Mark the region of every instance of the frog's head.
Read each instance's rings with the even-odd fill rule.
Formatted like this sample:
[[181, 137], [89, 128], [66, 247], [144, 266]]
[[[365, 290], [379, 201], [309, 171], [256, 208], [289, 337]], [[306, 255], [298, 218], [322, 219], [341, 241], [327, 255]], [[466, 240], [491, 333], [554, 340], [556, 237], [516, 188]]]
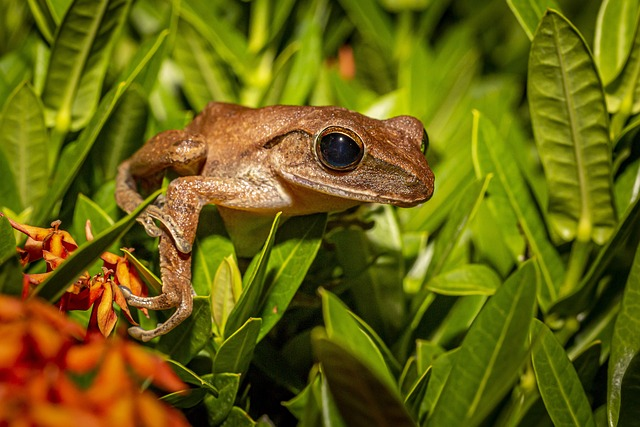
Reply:
[[271, 151], [270, 158], [275, 171], [289, 186], [348, 201], [352, 204], [367, 202], [387, 203], [404, 207], [411, 207], [426, 201], [432, 196], [434, 185], [434, 175], [425, 157], [428, 141], [427, 135], [422, 124], [418, 119], [408, 116], [400, 116], [385, 120], [377, 120], [338, 107], [305, 107], [305, 114], [299, 114], [294, 127], [263, 146]]

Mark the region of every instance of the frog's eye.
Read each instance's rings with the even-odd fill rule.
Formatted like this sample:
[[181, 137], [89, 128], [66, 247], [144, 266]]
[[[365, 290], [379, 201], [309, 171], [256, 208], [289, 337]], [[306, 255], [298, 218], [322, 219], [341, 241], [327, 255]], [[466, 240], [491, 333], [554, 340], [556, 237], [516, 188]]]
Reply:
[[423, 129], [423, 135], [420, 148], [422, 153], [422, 154], [426, 156], [426, 153], [428, 149], [429, 143], [429, 138], [427, 133], [425, 129]]
[[364, 155], [364, 146], [360, 137], [350, 130], [340, 127], [329, 127], [320, 132], [315, 140], [315, 148], [317, 157], [324, 167], [329, 169], [339, 171], [346, 171], [353, 170], [360, 162]]

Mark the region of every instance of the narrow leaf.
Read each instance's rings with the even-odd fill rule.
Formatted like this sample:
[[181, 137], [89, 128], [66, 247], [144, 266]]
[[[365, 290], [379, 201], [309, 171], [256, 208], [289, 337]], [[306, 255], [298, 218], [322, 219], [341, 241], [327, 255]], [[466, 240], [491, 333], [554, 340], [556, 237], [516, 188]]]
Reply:
[[231, 255], [224, 258], [220, 264], [212, 282], [211, 295], [211, 301], [212, 317], [216, 326], [223, 336], [224, 327], [229, 316], [240, 296], [242, 291], [242, 281], [241, 274], [234, 259]]
[[607, 409], [609, 425], [613, 426], [617, 425], [621, 404], [621, 389], [623, 381], [630, 363], [640, 352], [640, 319], [638, 315], [638, 308], [640, 304], [640, 250], [636, 249], [634, 260], [627, 281], [622, 300], [622, 305], [615, 324], [611, 345], [611, 351], [608, 368], [608, 390]]
[[463, 340], [450, 374], [439, 398], [428, 420], [429, 426], [474, 426], [480, 424], [483, 420], [496, 406], [511, 388], [518, 375], [527, 354], [528, 333], [535, 307], [537, 281], [537, 273], [534, 262], [528, 261], [502, 285], [481, 312]]
[[507, 0], [507, 3], [516, 17], [529, 39], [533, 39], [537, 27], [547, 8], [559, 9], [556, 0]]
[[495, 196], [507, 200], [516, 216], [519, 225], [525, 237], [531, 253], [535, 256], [542, 274], [542, 281], [538, 297], [541, 308], [545, 311], [556, 300], [561, 279], [564, 274], [562, 261], [547, 236], [545, 227], [539, 215], [535, 203], [508, 147], [491, 122], [483, 117], [479, 112], [474, 111], [474, 125], [472, 145], [474, 163], [477, 173], [484, 175], [488, 173], [494, 173], [494, 178], [489, 187], [489, 193]]
[[539, 391], [550, 416], [556, 426], [596, 427], [592, 414], [590, 405], [577, 373], [562, 346], [547, 327], [536, 319], [532, 328], [532, 335], [535, 342], [531, 356]]
[[492, 295], [500, 285], [501, 281], [499, 276], [490, 268], [481, 264], [469, 264], [446, 272], [435, 277], [427, 283], [427, 289], [438, 294], [459, 296], [466, 295]]
[[85, 125], [95, 110], [100, 94], [113, 39], [125, 17], [129, 6], [130, 0], [75, 0], [67, 12], [57, 32], [53, 46], [45, 85], [42, 96], [45, 105], [55, 118], [56, 127], [61, 133], [71, 129], [78, 129]]
[[52, 44], [54, 40], [54, 35], [59, 24], [59, 20], [49, 1], [50, 0], [28, 0], [29, 7], [32, 15], [40, 32], [48, 44]]
[[0, 216], [0, 293], [11, 295], [20, 296], [22, 292], [22, 269], [16, 251], [16, 243], [14, 235], [14, 231], [9, 222], [4, 216]]
[[603, 0], [600, 6], [595, 29], [594, 50], [594, 57], [604, 84], [610, 83], [621, 71], [629, 55], [633, 42], [639, 5], [637, 0]]
[[608, 117], [601, 83], [589, 51], [582, 37], [566, 18], [554, 11], [549, 11], [545, 16], [533, 40], [529, 62], [528, 95], [534, 134], [544, 169], [548, 187], [553, 190], [549, 193], [548, 216], [553, 232], [565, 242], [575, 239], [582, 241], [592, 240], [599, 244], [605, 243], [617, 223], [613, 204], [611, 154]]
[[20, 200], [21, 209], [37, 206], [48, 190], [49, 167], [48, 150], [49, 140], [44, 120], [43, 106], [29, 84], [23, 83], [16, 88], [5, 104], [0, 121], [0, 147], [9, 164]]
[[126, 233], [133, 224], [144, 208], [155, 200], [162, 190], [158, 190], [150, 196], [133, 211], [128, 215], [103, 232], [96, 236], [94, 240], [80, 247], [55, 270], [50, 274], [46, 280], [42, 283], [32, 292], [31, 297], [38, 297], [46, 299], [52, 302], [56, 302], [72, 282], [96, 259], [114, 242]]
[[391, 24], [377, 1], [371, 0], [340, 0], [340, 4], [344, 7], [349, 17], [356, 26], [361, 34], [369, 41], [376, 44], [382, 52], [392, 53], [394, 49], [394, 38]]
[[11, 166], [3, 151], [0, 148], [0, 210], [7, 208], [15, 212], [23, 211], [22, 203], [19, 196], [16, 181], [15, 183], [14, 175], [11, 170]]
[[[607, 98], [607, 104], [610, 113], [621, 113], [625, 122], [629, 115], [640, 113], [640, 15], [639, 13], [635, 22], [635, 34], [630, 53], [622, 70], [615, 79], [606, 86]], [[613, 122], [617, 119], [614, 117]]]
[[231, 373], [244, 374], [249, 367], [257, 341], [260, 330], [261, 323], [261, 319], [251, 318], [247, 320], [247, 322], [222, 343], [217, 353], [213, 362], [213, 374], [226, 373]]

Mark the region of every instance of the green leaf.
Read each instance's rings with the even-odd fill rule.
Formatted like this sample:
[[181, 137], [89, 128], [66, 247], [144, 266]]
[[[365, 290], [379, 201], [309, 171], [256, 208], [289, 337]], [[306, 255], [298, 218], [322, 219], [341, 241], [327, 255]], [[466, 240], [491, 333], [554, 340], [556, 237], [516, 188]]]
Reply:
[[487, 296], [481, 295], [468, 295], [457, 299], [436, 330], [432, 332], [430, 337], [432, 343], [447, 347], [451, 347], [452, 343], [457, 343], [465, 334], [483, 307], [487, 300]]
[[145, 283], [147, 285], [151, 295], [159, 295], [162, 291], [162, 283], [158, 277], [152, 272], [139, 260], [133, 255], [131, 251], [121, 248], [121, 250], [125, 255], [127, 259], [136, 269]]
[[440, 396], [428, 419], [428, 426], [474, 426], [480, 424], [483, 420], [496, 406], [513, 385], [528, 352], [528, 333], [535, 309], [537, 279], [537, 271], [533, 262], [529, 260], [503, 284], [482, 310], [464, 338], [454, 364]]
[[245, 411], [238, 407], [234, 406], [229, 413], [224, 421], [219, 425], [222, 427], [251, 427], [257, 425]]
[[323, 315], [328, 338], [342, 346], [360, 360], [363, 364], [392, 390], [397, 390], [395, 381], [386, 364], [383, 356], [372, 340], [361, 328], [358, 322], [356, 321], [347, 308], [337, 297], [323, 289], [319, 290], [322, 299]]
[[49, 1], [50, 0], [28, 0], [29, 8], [39, 30], [42, 35], [47, 42], [47, 43], [52, 44], [54, 40], [54, 36], [58, 26], [59, 20]]
[[615, 324], [611, 345], [611, 351], [608, 368], [608, 395], [607, 404], [609, 425], [617, 425], [621, 406], [621, 389], [624, 378], [631, 362], [640, 352], [640, 319], [638, 315], [638, 308], [640, 304], [640, 250], [637, 249], [624, 292], [621, 309]]
[[544, 312], [556, 300], [561, 279], [564, 275], [563, 265], [557, 252], [547, 237], [546, 230], [524, 180], [508, 147], [505, 142], [499, 135], [493, 124], [478, 112], [474, 110], [474, 127], [472, 143], [473, 157], [476, 170], [481, 176], [492, 172], [494, 176], [489, 188], [489, 193], [508, 201], [517, 219], [519, 225], [527, 241], [531, 254], [535, 256], [542, 274], [542, 285], [539, 290], [538, 301]]
[[76, 242], [79, 244], [86, 242], [86, 235], [85, 230], [86, 222], [90, 220], [93, 235], [99, 234], [113, 225], [113, 220], [102, 210], [100, 206], [90, 199], [82, 194], [79, 194], [75, 204], [73, 223], [70, 232], [75, 238]]
[[537, 27], [547, 8], [559, 9], [558, 3], [554, 0], [507, 0], [507, 3], [516, 17], [529, 39], [533, 39]]
[[190, 103], [196, 111], [201, 111], [212, 100], [227, 102], [237, 101], [237, 97], [234, 93], [231, 80], [216, 54], [207, 46], [205, 42], [193, 29], [189, 24], [181, 20], [177, 34], [174, 53], [176, 60], [185, 76], [184, 83], [184, 89]]
[[330, 391], [345, 423], [350, 426], [406, 426], [415, 425], [396, 392], [360, 359], [348, 348], [342, 343], [323, 337], [321, 333], [313, 333], [312, 341], [314, 352], [322, 365], [323, 372], [327, 379]]
[[[611, 82], [606, 86], [607, 98], [607, 104], [610, 113], [619, 113], [623, 118], [622, 122], [624, 123], [629, 115], [640, 113], [640, 17], [640, 13], [635, 21], [635, 35], [633, 41], [633, 45], [624, 67], [615, 80]], [[616, 116], [612, 121], [612, 130], [616, 132]]]
[[240, 380], [240, 374], [225, 373], [214, 375], [212, 382], [219, 392], [217, 396], [212, 394], [207, 394], [204, 399], [205, 406], [208, 413], [208, 425], [214, 426], [219, 424], [225, 420], [231, 411], [235, 402]]
[[386, 52], [390, 54], [394, 51], [394, 34], [388, 15], [385, 14], [377, 1], [371, 0], [340, 0], [339, 2], [346, 11], [348, 16], [358, 29], [365, 39], [377, 45], [382, 52]]
[[39, 297], [45, 299], [51, 302], [56, 302], [74, 280], [96, 259], [114, 242], [123, 236], [135, 222], [140, 213], [151, 203], [155, 200], [162, 190], [158, 190], [151, 195], [132, 212], [110, 227], [106, 230], [96, 236], [94, 240], [80, 247], [75, 251], [32, 292], [30, 298]]
[[302, 282], [320, 247], [327, 220], [327, 215], [323, 213], [313, 215], [288, 219], [279, 230], [268, 261], [268, 279], [265, 299], [260, 312], [262, 323], [259, 340], [265, 337], [268, 333], [282, 317]]
[[156, 349], [167, 355], [173, 359], [183, 364], [187, 364], [204, 347], [206, 343], [210, 341], [212, 336], [211, 313], [209, 298], [202, 296], [195, 296], [193, 299], [193, 309], [191, 315], [176, 327], [165, 335], [161, 336]]
[[139, 50], [118, 84], [106, 94], [86, 128], [81, 133], [77, 141], [67, 145], [56, 168], [49, 196], [42, 201], [34, 213], [33, 223], [38, 224], [44, 222], [56, 203], [60, 200], [71, 184], [91, 149], [93, 145], [122, 96], [130, 85], [159, 51], [165, 41], [167, 33], [163, 32], [155, 39], [155, 43], [148, 45], [148, 50]]
[[621, 398], [618, 422], [617, 426], [632, 426], [636, 424], [640, 416], [640, 407], [637, 403], [640, 398], [640, 355], [637, 353], [629, 363], [622, 379], [621, 390]]
[[604, 84], [610, 83], [621, 71], [629, 55], [633, 42], [639, 5], [637, 0], [603, 0], [599, 10], [595, 29], [594, 50], [594, 57]]
[[578, 31], [561, 14], [550, 10], [545, 16], [533, 40], [529, 59], [528, 96], [534, 134], [544, 169], [548, 187], [553, 190], [549, 193], [548, 216], [552, 230], [565, 242], [575, 239], [603, 244], [610, 236], [616, 224], [616, 217], [613, 204], [611, 154], [608, 117], [601, 83], [587, 46]]
[[95, 110], [101, 92], [103, 79], [107, 69], [109, 56], [114, 37], [127, 13], [130, 0], [75, 0], [66, 14], [56, 34], [56, 38], [52, 48], [48, 71], [42, 98], [45, 106], [51, 114], [57, 131], [64, 134], [70, 129], [77, 130], [85, 125]]
[[236, 331], [223, 342], [216, 354], [213, 364], [213, 374], [228, 373], [235, 373], [244, 375], [249, 367], [257, 341], [260, 330], [261, 323], [261, 319], [251, 318], [245, 322], [245, 324]]
[[593, 418], [590, 405], [577, 373], [562, 346], [547, 326], [535, 319], [532, 329], [532, 338], [535, 342], [532, 350], [531, 357], [539, 390], [548, 412], [555, 425], [584, 427], [589, 426], [595, 427], [595, 422]]
[[[435, 405], [438, 401], [441, 395], [456, 359], [461, 349], [457, 348], [438, 356], [432, 364], [431, 375], [426, 393], [421, 403], [419, 411], [421, 421], [426, 414], [431, 413]], [[427, 425], [423, 421], [420, 425]]]
[[[218, 234], [212, 234], [204, 236], [197, 235], [194, 247], [192, 271], [192, 286], [198, 295], [208, 295], [213, 292], [212, 288], [216, 274], [225, 257], [234, 257], [234, 248], [229, 238]], [[209, 220], [200, 215], [200, 224]]]
[[239, 299], [242, 292], [242, 277], [237, 265], [233, 256], [229, 255], [223, 259], [219, 266], [212, 283], [211, 294], [211, 301], [212, 317], [216, 326], [223, 336], [224, 327], [231, 312]]
[[0, 209], [5, 208], [11, 209], [13, 211], [22, 211], [22, 205], [15, 180], [14, 181], [14, 176], [11, 170], [11, 166], [3, 151], [0, 148]]
[[30, 207], [35, 207], [46, 194], [48, 190], [49, 167], [48, 150], [49, 139], [44, 121], [43, 107], [37, 96], [30, 85], [25, 82], [17, 87], [5, 103], [0, 120], [0, 147], [9, 164], [20, 200], [20, 210]]
[[431, 291], [439, 294], [459, 296], [466, 295], [493, 295], [501, 283], [500, 277], [490, 268], [482, 264], [468, 264], [448, 271], [435, 277], [427, 283], [426, 287]]
[[264, 293], [265, 283], [265, 277], [276, 233], [282, 213], [278, 213], [274, 219], [270, 232], [261, 252], [255, 256], [245, 274], [243, 278], [243, 291], [237, 303], [229, 316], [225, 329], [225, 336], [232, 334], [250, 317], [255, 317], [260, 307], [260, 301]]
[[208, 378], [200, 376], [182, 364], [176, 361], [171, 359], [167, 359], [167, 363], [172, 367], [173, 371], [177, 374], [180, 379], [186, 383], [194, 385], [198, 387], [206, 390], [214, 394], [218, 394], [218, 389], [210, 382]]
[[0, 216], [0, 293], [19, 296], [22, 292], [22, 269], [19, 262], [16, 250], [16, 244], [14, 235], [14, 231], [9, 222], [4, 216]]

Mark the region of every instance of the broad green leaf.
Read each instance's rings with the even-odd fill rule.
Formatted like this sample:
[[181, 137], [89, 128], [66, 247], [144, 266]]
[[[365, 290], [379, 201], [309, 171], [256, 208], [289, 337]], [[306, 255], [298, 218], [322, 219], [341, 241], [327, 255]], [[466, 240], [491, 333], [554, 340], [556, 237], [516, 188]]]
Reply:
[[[192, 272], [192, 285], [198, 295], [209, 295], [213, 292], [212, 287], [214, 283], [214, 279], [220, 265], [225, 257], [233, 257], [235, 253], [233, 245], [228, 237], [217, 234], [202, 236], [198, 235], [194, 246]], [[200, 224], [207, 223], [209, 219], [201, 214], [200, 219]]]
[[193, 310], [190, 316], [172, 330], [165, 335], [161, 336], [156, 348], [163, 353], [180, 363], [186, 364], [210, 341], [212, 336], [211, 325], [211, 309], [208, 297], [198, 296], [193, 297]]
[[423, 417], [427, 414], [421, 411], [422, 403], [426, 395], [427, 389], [431, 375], [431, 370], [429, 367], [420, 377], [404, 399], [404, 405], [410, 413], [414, 420], [420, 423], [423, 421]]
[[64, 134], [70, 129], [76, 130], [84, 126], [93, 114], [98, 103], [114, 37], [126, 15], [130, 4], [130, 0], [75, 0], [63, 19], [53, 44], [46, 82], [42, 96], [43, 102], [51, 117], [50, 124], [54, 124], [58, 132]]
[[0, 147], [9, 164], [20, 200], [20, 209], [36, 206], [48, 191], [49, 166], [48, 151], [49, 140], [44, 121], [43, 107], [40, 101], [29, 84], [23, 83], [16, 88], [5, 104], [0, 119]]
[[636, 424], [640, 416], [640, 407], [637, 403], [640, 398], [640, 355], [637, 353], [629, 363], [622, 379], [621, 390], [621, 398], [619, 416], [617, 425], [622, 426], [632, 426]]
[[536, 305], [537, 271], [533, 262], [528, 261], [503, 284], [485, 306], [464, 338], [450, 373], [439, 398], [428, 419], [429, 426], [479, 425], [511, 388], [517, 377], [528, 352], [528, 333]]
[[68, 189], [93, 145], [122, 96], [130, 85], [159, 51], [165, 41], [167, 33], [163, 32], [155, 39], [155, 43], [148, 45], [148, 50], [140, 50], [131, 62], [129, 67], [118, 84], [103, 97], [97, 110], [86, 127], [80, 135], [77, 141], [67, 145], [56, 168], [50, 194], [38, 207], [34, 214], [33, 223], [38, 224], [44, 222], [56, 203], [60, 200]]
[[348, 16], [352, 21], [364, 38], [377, 45], [381, 51], [390, 54], [394, 51], [394, 33], [388, 15], [385, 14], [376, 0], [340, 0], [339, 2], [346, 11]]
[[609, 138], [608, 117], [601, 82], [587, 46], [578, 31], [561, 14], [550, 10], [544, 17], [533, 40], [529, 59], [528, 96], [534, 134], [550, 191], [549, 195], [548, 216], [552, 230], [564, 243], [576, 239], [583, 242], [593, 241], [602, 245], [613, 232], [616, 222], [612, 193], [611, 147]]
[[211, 292], [210, 296], [211, 300], [212, 318], [220, 333], [224, 337], [224, 328], [227, 320], [236, 303], [239, 299], [242, 292], [242, 277], [235, 260], [231, 254], [223, 259], [219, 266], [212, 283]]
[[268, 333], [282, 317], [301, 284], [321, 245], [327, 219], [327, 214], [317, 214], [312, 216], [296, 217], [288, 219], [279, 230], [268, 261], [268, 274], [266, 296], [261, 307], [260, 315], [262, 322], [259, 341]]
[[531, 254], [535, 256], [542, 274], [542, 281], [538, 297], [541, 308], [546, 311], [557, 298], [558, 288], [564, 273], [563, 265], [557, 252], [547, 237], [546, 230], [524, 180], [506, 143], [499, 135], [495, 127], [478, 112], [474, 110], [474, 127], [472, 143], [473, 158], [477, 173], [484, 175], [492, 172], [494, 176], [489, 188], [489, 194], [508, 200], [526, 240]]
[[244, 375], [249, 367], [257, 341], [260, 330], [261, 323], [261, 319], [251, 318], [247, 320], [248, 321], [224, 341], [217, 352], [213, 362], [213, 374], [228, 373], [235, 373]]
[[532, 351], [531, 356], [539, 391], [549, 414], [555, 425], [585, 427], [590, 426], [595, 427], [595, 422], [593, 418], [589, 402], [575, 370], [562, 346], [557, 340], [547, 326], [535, 319], [532, 329], [532, 335], [535, 341]]
[[160, 194], [162, 190], [158, 190], [151, 195], [133, 211], [128, 215], [101, 233], [95, 236], [94, 240], [78, 248], [31, 293], [30, 298], [38, 297], [49, 300], [51, 302], [56, 302], [74, 280], [96, 259], [114, 242], [123, 236], [135, 222], [140, 213]]
[[225, 373], [213, 375], [212, 382], [219, 392], [217, 395], [211, 394], [207, 394], [204, 399], [205, 406], [208, 413], [208, 425], [214, 426], [219, 424], [225, 420], [233, 408], [240, 382], [240, 374]]
[[558, 9], [559, 7], [555, 0], [507, 0], [507, 3], [516, 17], [529, 39], [533, 39], [537, 27], [546, 10], [549, 8]]
[[327, 379], [330, 391], [344, 421], [348, 426], [407, 426], [415, 424], [395, 391], [373, 371], [370, 367], [354, 354], [353, 348], [349, 348], [342, 342], [323, 337], [321, 333], [314, 333], [312, 340], [314, 352], [322, 365], [323, 372]]
[[209, 101], [231, 102], [237, 101], [237, 97], [234, 93], [232, 83], [218, 57], [188, 23], [181, 20], [179, 26], [174, 53], [176, 60], [185, 76], [184, 83], [185, 94], [196, 111], [202, 111]]
[[610, 83], [621, 71], [628, 57], [633, 41], [639, 5], [637, 0], [603, 0], [600, 6], [595, 29], [594, 50], [594, 58], [604, 85]]
[[483, 307], [487, 300], [487, 296], [483, 295], [468, 295], [457, 299], [436, 330], [432, 332], [430, 338], [432, 343], [442, 346], [447, 347], [459, 341], [461, 337], [465, 334]]
[[483, 264], [468, 264], [463, 266], [450, 270], [435, 277], [426, 284], [427, 289], [438, 294], [459, 296], [466, 295], [493, 295], [501, 283], [500, 278], [495, 271]]
[[[441, 395], [456, 359], [461, 349], [457, 348], [438, 356], [433, 363], [431, 369], [431, 375], [425, 396], [424, 396], [419, 409], [421, 421], [425, 415], [431, 413], [434, 407]], [[422, 426], [427, 425], [424, 421], [420, 423]]]
[[609, 426], [617, 426], [622, 400], [621, 389], [624, 378], [631, 362], [640, 352], [640, 319], [638, 315], [638, 308], [640, 304], [640, 250], [636, 249], [634, 260], [627, 281], [623, 296], [621, 309], [615, 324], [611, 345], [611, 351], [608, 368], [608, 394], [607, 405]]
[[217, 394], [218, 392], [217, 388], [210, 382], [210, 378], [207, 378], [200, 376], [184, 365], [176, 361], [171, 359], [167, 359], [167, 363], [172, 367], [173, 371], [177, 374], [180, 379], [186, 383], [191, 384], [211, 392], [212, 393]]
[[282, 215], [279, 212], [274, 219], [269, 235], [261, 251], [254, 257], [243, 278], [243, 291], [238, 301], [229, 316], [225, 328], [225, 336], [232, 334], [249, 318], [257, 315], [265, 289], [265, 276], [268, 270], [268, 266], [269, 260], [275, 239], [276, 232]]
[[320, 293], [322, 300], [323, 316], [326, 327], [326, 332], [329, 339], [339, 344], [349, 351], [365, 365], [382, 381], [392, 390], [397, 390], [394, 378], [391, 374], [382, 354], [370, 337], [362, 330], [359, 324], [352, 316], [347, 308], [336, 296], [321, 288]]
[[94, 236], [99, 234], [113, 225], [113, 220], [102, 210], [100, 206], [90, 199], [82, 194], [79, 194], [75, 204], [73, 223], [70, 232], [79, 244], [86, 242], [86, 236], [85, 229], [87, 221], [90, 221], [91, 226], [91, 230]]
[[257, 425], [246, 412], [242, 409], [234, 405], [224, 421], [219, 425], [222, 427], [251, 427]]

